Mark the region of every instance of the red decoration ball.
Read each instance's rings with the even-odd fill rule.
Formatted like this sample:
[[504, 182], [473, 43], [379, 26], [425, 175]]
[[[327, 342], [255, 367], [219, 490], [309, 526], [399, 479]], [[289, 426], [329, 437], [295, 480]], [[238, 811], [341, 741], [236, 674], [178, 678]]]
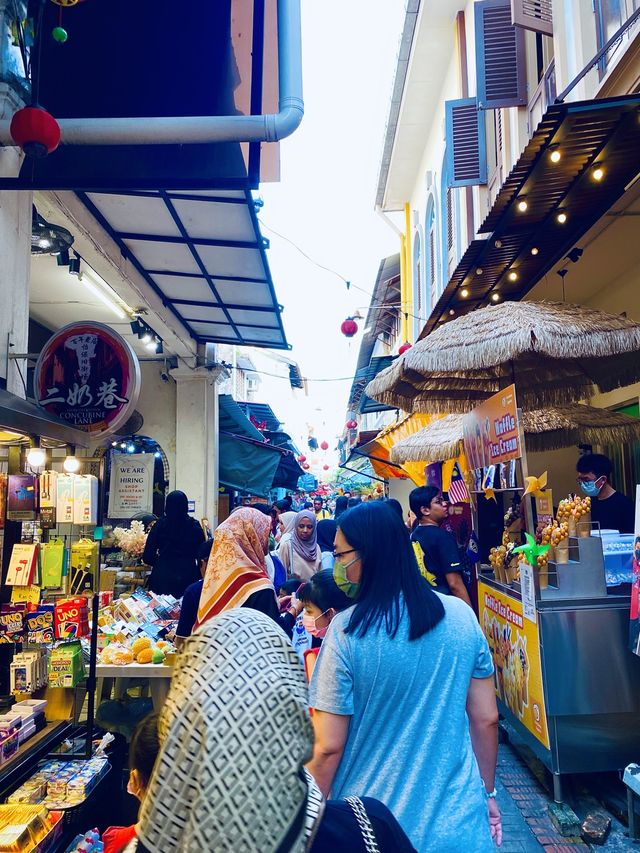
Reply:
[[302, 463], [306, 462], [306, 456], [302, 455], [301, 454], [298, 458], [298, 462], [302, 464]]
[[302, 465], [303, 470], [309, 470], [310, 466], [309, 464], [305, 462]]
[[356, 322], [351, 318], [347, 318], [341, 325], [341, 332], [348, 338], [353, 337], [358, 331], [358, 326]]
[[324, 442], [321, 442], [320, 446], [323, 451], [325, 451], [329, 449], [329, 445], [326, 441], [322, 441]]
[[346, 424], [347, 429], [352, 430], [356, 429], [357, 427], [357, 421], [354, 419], [350, 419]]
[[323, 470], [328, 471], [329, 469], [329, 465], [325, 464], [323, 467]]
[[399, 347], [398, 351], [399, 355], [401, 355], [408, 351], [408, 350], [412, 348], [412, 344], [408, 343], [410, 342], [405, 342]]
[[42, 108], [34, 106], [29, 106], [17, 111], [12, 118], [10, 126], [10, 132], [13, 140], [27, 155], [38, 158], [44, 157], [55, 150], [60, 143], [61, 136], [60, 127], [52, 115]]

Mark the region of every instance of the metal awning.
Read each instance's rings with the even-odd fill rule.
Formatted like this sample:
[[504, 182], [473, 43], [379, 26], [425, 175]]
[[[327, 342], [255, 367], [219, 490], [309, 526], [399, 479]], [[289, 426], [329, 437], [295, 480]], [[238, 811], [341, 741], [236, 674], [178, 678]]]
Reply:
[[0, 388], [0, 427], [21, 434], [27, 434], [73, 446], [85, 448], [89, 446], [89, 437], [85, 432], [73, 428], [49, 414], [33, 403]]
[[261, 235], [251, 192], [242, 190], [195, 190], [188, 191], [132, 190], [112, 192], [82, 192], [77, 195], [91, 213], [111, 236], [123, 253], [172, 312], [199, 343], [211, 342], [289, 350], [282, 322], [282, 306], [278, 304], [266, 255], [267, 242]]
[[[422, 338], [440, 322], [492, 303], [494, 293], [497, 301], [520, 300], [575, 246], [578, 241], [636, 181], [640, 174], [640, 94], [556, 105], [549, 108], [524, 151], [505, 182], [480, 230], [487, 238], [472, 241], [445, 288], [422, 332]], [[566, 213], [566, 222], [560, 223], [556, 217]], [[552, 160], [552, 152], [558, 152], [560, 159]], [[522, 201], [527, 208], [519, 209]]]
[[374, 400], [364, 393], [364, 388], [383, 370], [390, 366], [397, 356], [388, 355], [384, 356], [373, 357], [367, 366], [357, 371], [354, 378], [354, 388], [357, 384], [358, 389], [354, 397], [357, 398], [357, 412], [364, 414], [392, 410], [392, 407]]
[[280, 432], [281, 421], [277, 417], [269, 405], [251, 402], [239, 402], [238, 405], [246, 416], [259, 424], [265, 423], [265, 429], [272, 432]]

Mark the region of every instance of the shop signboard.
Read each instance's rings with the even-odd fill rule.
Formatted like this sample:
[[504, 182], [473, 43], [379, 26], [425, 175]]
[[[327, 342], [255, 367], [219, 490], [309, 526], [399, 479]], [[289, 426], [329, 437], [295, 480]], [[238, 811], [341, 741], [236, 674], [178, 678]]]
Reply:
[[498, 698], [533, 736], [546, 748], [550, 748], [543, 686], [538, 624], [526, 618], [520, 601], [493, 588], [480, 581], [478, 585], [479, 615], [480, 623], [489, 644], [495, 668], [495, 687]]
[[112, 519], [129, 519], [139, 513], [152, 513], [153, 499], [153, 486], [155, 459], [152, 453], [146, 454], [113, 453], [111, 457], [111, 468], [109, 488], [108, 517]]
[[140, 370], [138, 360], [130, 345], [118, 334], [106, 325], [90, 322], [79, 322], [64, 327], [50, 338], [39, 355], [34, 374], [34, 389], [37, 402], [46, 411], [77, 429], [85, 431], [95, 438], [114, 432], [129, 418], [136, 405], [140, 389]]
[[510, 385], [485, 401], [466, 415], [463, 420], [463, 435], [464, 447], [470, 469], [475, 470], [521, 458], [520, 433], [516, 398], [515, 385]]

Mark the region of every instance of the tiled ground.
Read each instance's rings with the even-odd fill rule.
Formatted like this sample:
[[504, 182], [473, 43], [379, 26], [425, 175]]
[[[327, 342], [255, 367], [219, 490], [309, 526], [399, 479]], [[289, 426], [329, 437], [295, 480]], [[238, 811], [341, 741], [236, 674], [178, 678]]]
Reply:
[[577, 853], [590, 849], [580, 838], [565, 838], [558, 834], [548, 815], [549, 796], [526, 765], [509, 744], [501, 744], [499, 751], [497, 781], [499, 801], [503, 816], [503, 853], [540, 853], [544, 850], [548, 853]]

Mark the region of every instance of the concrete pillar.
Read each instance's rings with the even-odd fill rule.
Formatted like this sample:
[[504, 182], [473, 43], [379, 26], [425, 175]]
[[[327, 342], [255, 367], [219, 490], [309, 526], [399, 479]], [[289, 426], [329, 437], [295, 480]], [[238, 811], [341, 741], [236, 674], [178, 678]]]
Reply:
[[[20, 371], [16, 362], [8, 360], [8, 352], [27, 353], [28, 343], [30, 254], [32, 192], [0, 191], [0, 383], [17, 396], [27, 397], [20, 372], [26, 381], [26, 361], [19, 362]], [[0, 148], [0, 177], [14, 177], [18, 175], [23, 155], [15, 148]], [[18, 97], [6, 83], [0, 83], [0, 119], [10, 118], [22, 104]]]
[[195, 519], [206, 517], [213, 530], [217, 524], [218, 498], [218, 403], [217, 382], [219, 370], [178, 368], [170, 372], [176, 383], [176, 436], [175, 459], [175, 488], [186, 493], [189, 499], [195, 502]]

